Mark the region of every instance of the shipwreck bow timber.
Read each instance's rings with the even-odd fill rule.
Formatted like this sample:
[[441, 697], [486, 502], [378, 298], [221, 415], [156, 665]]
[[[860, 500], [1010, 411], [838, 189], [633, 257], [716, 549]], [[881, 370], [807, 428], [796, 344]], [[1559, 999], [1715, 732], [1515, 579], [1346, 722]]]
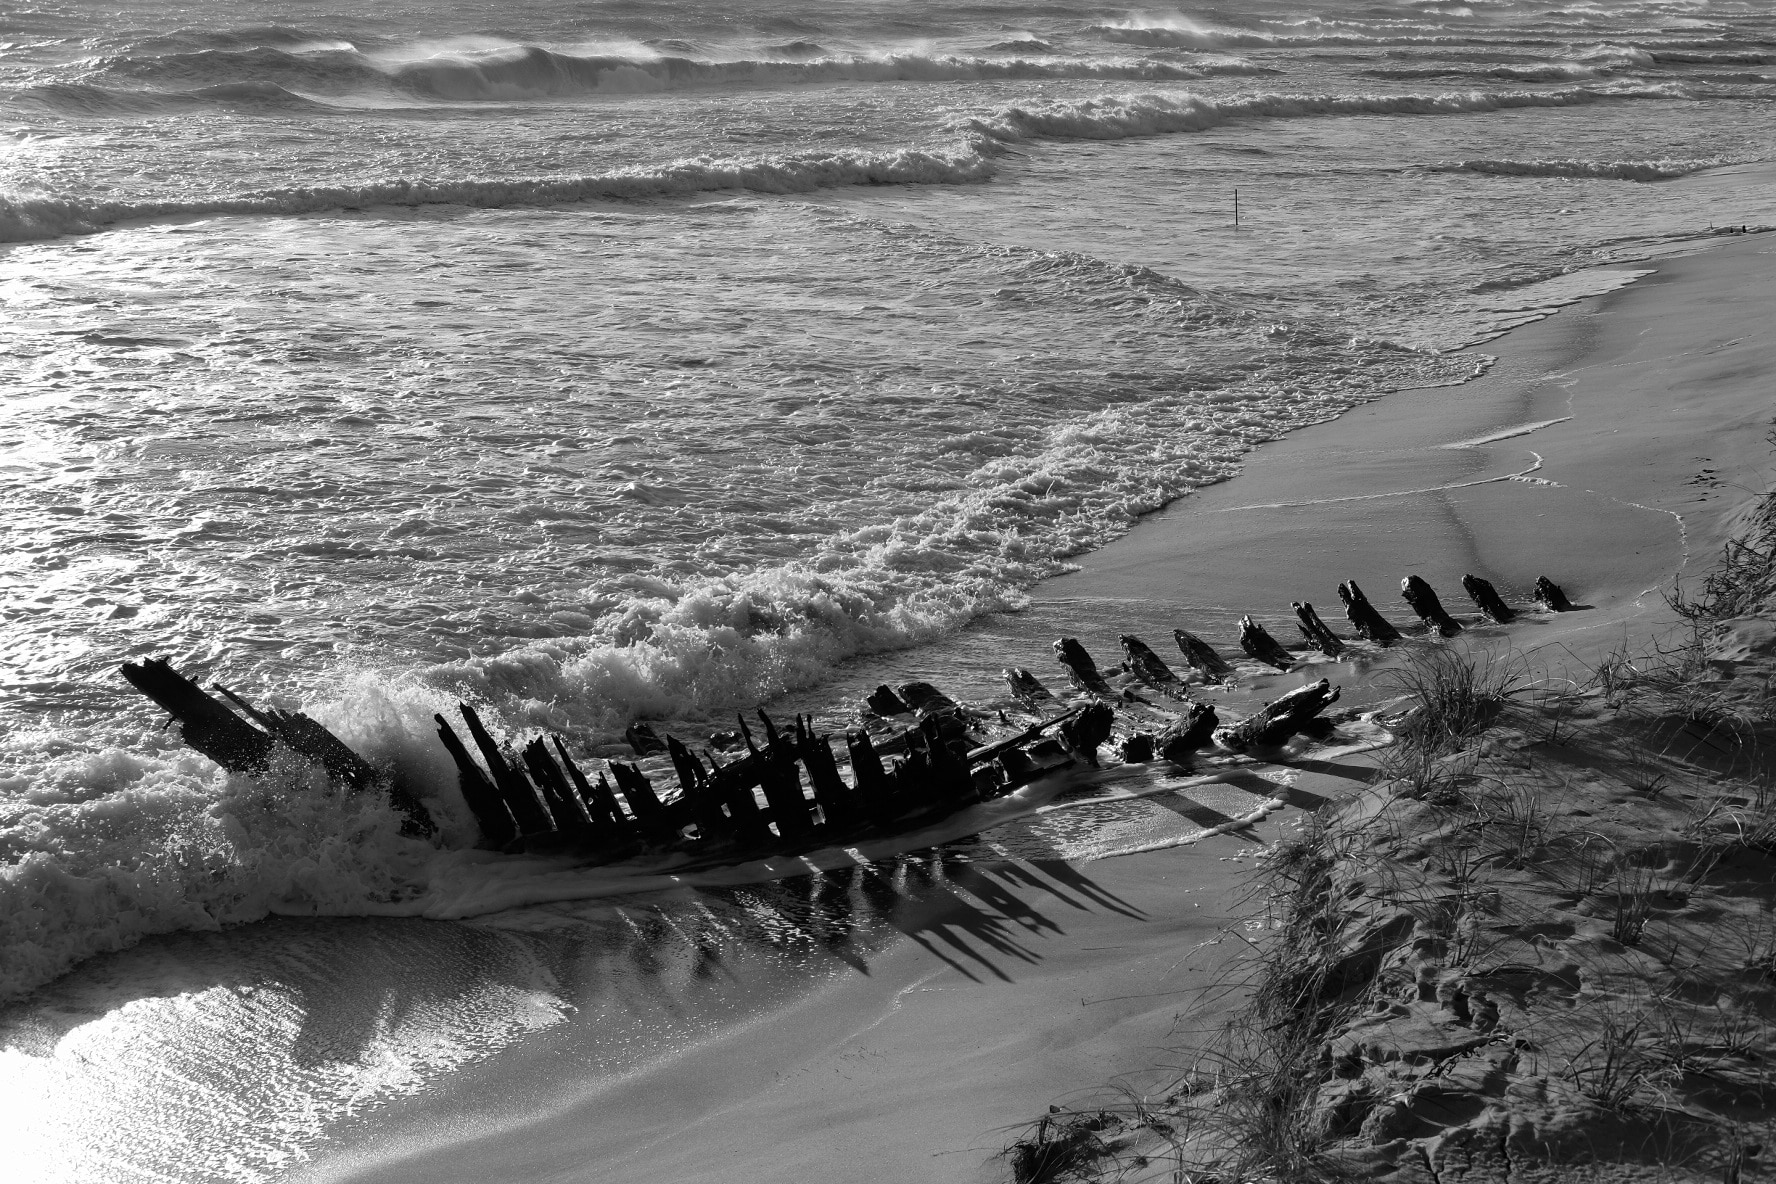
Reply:
[[[1123, 761], [1185, 761], [1209, 747], [1235, 752], [1275, 749], [1300, 732], [1330, 732], [1324, 713], [1340, 696], [1326, 678], [1294, 689], [1242, 720], [1224, 723], [1214, 706], [1191, 698], [1187, 683], [1137, 637], [1123, 635], [1121, 674], [1174, 704], [1161, 708], [1129, 686], [1115, 690], [1077, 639], [1061, 637], [1053, 648], [1074, 692], [1066, 705], [1029, 670], [1016, 666], [1003, 672], [1012, 696], [1035, 720], [1018, 727], [1002, 712], [972, 712], [926, 682], [877, 687], [843, 738], [845, 776], [833, 740], [800, 715], [784, 730], [759, 709], [760, 735], [740, 716], [737, 732], [713, 735], [701, 755], [672, 735], [662, 739], [645, 723], [632, 724], [625, 735], [638, 761], [609, 760], [589, 777], [558, 736], [534, 738], [517, 748], [498, 743], [470, 704], [458, 703], [459, 724], [436, 715], [438, 737], [458, 768], [460, 794], [479, 827], [480, 846], [508, 853], [555, 852], [598, 864], [671, 849], [724, 861], [800, 852], [911, 830], [1033, 783], [1096, 768], [1098, 749], [1112, 738], [1119, 708], [1124, 712]], [[292, 761], [319, 768], [343, 791], [381, 793], [402, 816], [405, 833], [428, 838], [439, 829], [419, 797], [304, 713], [256, 706], [224, 686], [212, 695], [159, 658], [121, 666], [122, 676], [179, 722], [185, 742], [230, 772], [255, 775]], [[1350, 580], [1337, 588], [1357, 637], [1384, 646], [1403, 637]], [[1402, 580], [1402, 596], [1429, 630], [1447, 638], [1462, 630], [1421, 577]], [[1179, 628], [1173, 637], [1190, 668], [1209, 684], [1231, 681], [1235, 669], [1203, 640]], [[1249, 616], [1240, 619], [1239, 645], [1253, 660], [1287, 671], [1301, 662]], [[1328, 659], [1349, 648], [1305, 602], [1294, 603], [1295, 616], [1306, 645]], [[1501, 623], [1516, 617], [1488, 581], [1467, 575], [1462, 584], [1486, 618]], [[1548, 611], [1573, 611], [1560, 587], [1541, 577], [1534, 598]], [[662, 792], [654, 782], [669, 775], [677, 785]]]

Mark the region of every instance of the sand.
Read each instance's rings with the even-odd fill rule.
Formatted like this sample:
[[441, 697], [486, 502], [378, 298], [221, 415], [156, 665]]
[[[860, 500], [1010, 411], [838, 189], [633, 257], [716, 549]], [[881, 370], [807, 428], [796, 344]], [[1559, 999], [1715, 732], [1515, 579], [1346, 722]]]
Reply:
[[[788, 993], [616, 1072], [595, 1070], [610, 1029], [584, 1023], [457, 1074], [443, 1087], [337, 1130], [304, 1179], [369, 1181], [602, 1180], [962, 1181], [989, 1178], [1014, 1126], [1124, 1073], [1134, 1082], [1219, 1014], [1203, 990], [1224, 974], [1231, 943], [1208, 944], [1236, 912], [1242, 853], [1299, 823], [1285, 813], [1246, 835], [1082, 865], [1062, 874], [1014, 862], [968, 868], [952, 899], [855, 964], [842, 961], [812, 990], [742, 967], [722, 992]], [[1040, 589], [1026, 618], [973, 629], [973, 646], [1060, 622], [1101, 653], [1114, 653], [1116, 631], [1160, 633], [1182, 623], [1228, 646], [1234, 617], [1255, 609], [1279, 626], [1296, 597], [1336, 609], [1336, 581], [1355, 577], [1390, 616], [1404, 617], [1397, 580], [1416, 571], [1465, 608], [1458, 578], [1474, 571], [1522, 603], [1536, 575], [1548, 574], [1591, 611], [1470, 632], [1472, 640], [1538, 652], [1551, 664], [1578, 664], [1629, 637], [1644, 639], [1673, 624], [1660, 595], [1676, 575], [1704, 570], [1769, 467], [1769, 309], [1776, 306], [1775, 241], [1755, 236], [1711, 241], [1648, 265], [1656, 273], [1479, 348], [1500, 358], [1484, 377], [1460, 387], [1398, 393], [1259, 449], [1238, 478], [1181, 500]], [[1348, 792], [1363, 774], [1346, 768], [1300, 784], [1321, 797]], [[672, 1005], [692, 1029], [704, 1004], [687, 998]], [[1279, 674], [1263, 692], [1304, 680]]]

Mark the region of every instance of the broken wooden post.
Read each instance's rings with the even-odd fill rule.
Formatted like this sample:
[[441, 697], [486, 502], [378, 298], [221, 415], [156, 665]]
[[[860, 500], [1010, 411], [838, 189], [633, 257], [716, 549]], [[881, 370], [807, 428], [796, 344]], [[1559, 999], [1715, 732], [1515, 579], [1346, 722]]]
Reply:
[[846, 733], [847, 748], [852, 771], [853, 793], [863, 811], [879, 823], [885, 823], [891, 819], [893, 785], [867, 733], [862, 731]]
[[711, 764], [709, 787], [711, 794], [724, 805], [732, 823], [735, 837], [738, 842], [749, 845], [767, 843], [772, 838], [764, 815], [752, 791], [759, 779], [759, 765], [749, 756], [723, 765]]
[[1451, 618], [1444, 609], [1432, 587], [1418, 575], [1412, 575], [1402, 580], [1401, 585], [1402, 596], [1418, 616], [1445, 638], [1454, 636], [1462, 631], [1462, 626]]
[[1094, 768], [1098, 767], [1097, 748], [1109, 739], [1114, 719], [1114, 710], [1107, 705], [1100, 702], [1091, 704], [1076, 715], [1066, 720], [1060, 727], [1060, 732], [1070, 746]]
[[689, 805], [700, 836], [706, 840], [717, 840], [730, 837], [734, 829], [721, 809], [721, 802], [709, 789], [707, 776], [699, 760], [677, 739], [669, 735], [666, 739], [667, 749], [680, 783], [681, 799]]
[[1185, 717], [1162, 732], [1155, 740], [1155, 750], [1162, 758], [1176, 764], [1183, 764], [1191, 754], [1209, 744], [1219, 723], [1218, 714], [1213, 706], [1205, 703], [1192, 703]]
[[877, 715], [885, 717], [902, 714], [910, 714], [911, 709], [888, 685], [880, 685], [866, 697], [866, 706]]
[[1328, 658], [1337, 658], [1346, 648], [1318, 615], [1311, 603], [1292, 602], [1300, 633], [1309, 645], [1317, 649]]
[[1338, 585], [1338, 593], [1346, 609], [1346, 615], [1359, 637], [1374, 642], [1384, 644], [1399, 640], [1401, 636], [1398, 630], [1380, 615], [1354, 580], [1349, 580]]
[[1070, 681], [1075, 688], [1094, 694], [1105, 695], [1113, 694], [1089, 655], [1075, 638], [1063, 637], [1053, 643], [1053, 650], [1058, 661], [1067, 669]]
[[140, 664], [124, 663], [120, 672], [136, 689], [162, 707], [177, 720], [185, 743], [228, 771], [243, 773], [264, 772], [273, 746], [273, 736], [248, 724], [193, 682], [174, 671], [166, 660], [150, 658]]
[[625, 739], [637, 756], [655, 755], [666, 751], [666, 745], [648, 723], [638, 722], [631, 723], [625, 731]]
[[1182, 629], [1174, 629], [1174, 639], [1189, 665], [1203, 674], [1212, 681], [1218, 681], [1233, 672], [1231, 666], [1210, 646], [1194, 635]]
[[612, 844], [626, 843], [635, 839], [634, 830], [629, 820], [624, 814], [605, 776], [601, 773], [595, 787], [568, 754], [560, 738], [554, 736], [553, 741], [560, 763], [569, 776], [583, 805], [603, 836]]
[[851, 787], [847, 786], [838, 771], [837, 764], [830, 747], [829, 737], [815, 734], [812, 717], [805, 721], [798, 715], [796, 727], [796, 748], [802, 764], [807, 770], [811, 788], [825, 824], [834, 829], [848, 827], [858, 821], [858, 811], [852, 797]]
[[1577, 610], [1577, 606], [1570, 601], [1560, 586], [1554, 583], [1545, 576], [1539, 576], [1534, 587], [1533, 594], [1534, 600], [1554, 612], [1569, 612]]
[[1497, 623], [1503, 624], [1511, 622], [1516, 614], [1502, 599], [1492, 584], [1483, 578], [1466, 573], [1462, 579], [1463, 588], [1485, 616]]
[[1155, 749], [1155, 738], [1152, 734], [1138, 732], [1125, 737], [1121, 742], [1118, 749], [1119, 759], [1124, 763], [1148, 763], [1154, 759]]
[[1046, 704], [1052, 703], [1056, 697], [1028, 670], [1020, 667], [1010, 667], [1003, 670], [1003, 676], [1013, 697], [1028, 710], [1040, 713]]
[[553, 829], [553, 822], [530, 782], [522, 773], [510, 766], [473, 708], [465, 703], [459, 703], [459, 709], [501, 795], [519, 828], [521, 835], [547, 833]]
[[921, 724], [921, 732], [925, 740], [930, 766], [931, 780], [938, 803], [950, 808], [959, 808], [976, 803], [981, 799], [972, 778], [969, 762], [958, 754], [944, 738], [935, 718], [927, 717]]
[[751, 757], [759, 766], [761, 787], [779, 836], [787, 840], [803, 837], [812, 830], [812, 819], [802, 789], [799, 770], [794, 753], [785, 745], [778, 742], [775, 727], [761, 709], [760, 716], [767, 732], [767, 745], [762, 750], [753, 744], [749, 734], [747, 740]]
[[438, 713], [434, 717], [440, 739], [458, 768], [460, 792], [474, 817], [485, 841], [494, 848], [502, 848], [518, 837], [518, 828], [499, 792], [471, 756], [443, 715]]
[[558, 833], [571, 836], [585, 836], [593, 830], [592, 821], [560, 766], [556, 763], [540, 736], [525, 746], [522, 755], [534, 782], [541, 791]]
[[382, 793], [396, 810], [404, 815], [401, 833], [429, 838], [438, 828], [423, 803], [406, 787], [378, 771], [323, 725], [304, 713], [272, 708], [263, 712], [224, 685], [216, 684], [215, 689], [293, 752], [323, 769], [334, 782], [341, 782], [356, 792], [374, 791]]
[[651, 782], [636, 765], [607, 760], [607, 765], [619, 791], [628, 804], [638, 830], [646, 841], [656, 844], [668, 843], [679, 837], [666, 808], [653, 789]]
[[1293, 657], [1248, 615], [1240, 619], [1239, 643], [1243, 651], [1253, 658], [1285, 671], [1295, 665]]
[[1323, 680], [1294, 690], [1265, 705], [1258, 713], [1240, 723], [1218, 730], [1214, 737], [1217, 742], [1230, 749], [1241, 750], [1254, 747], [1273, 747], [1281, 744], [1308, 724], [1339, 697], [1339, 689], [1331, 686], [1328, 680]]
[[1188, 702], [1189, 696], [1185, 683], [1140, 639], [1131, 635], [1121, 635], [1119, 640], [1125, 654], [1123, 669], [1150, 687], [1173, 698]]

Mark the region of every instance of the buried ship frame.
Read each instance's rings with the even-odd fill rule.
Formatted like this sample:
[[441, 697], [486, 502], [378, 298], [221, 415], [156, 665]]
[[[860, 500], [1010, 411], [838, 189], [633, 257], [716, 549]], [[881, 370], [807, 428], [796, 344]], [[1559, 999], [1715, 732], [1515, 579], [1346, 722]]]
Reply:
[[[502, 747], [469, 703], [459, 703], [460, 726], [437, 714], [437, 735], [457, 767], [461, 796], [477, 823], [480, 847], [511, 854], [559, 853], [593, 865], [674, 852], [717, 863], [799, 853], [917, 830], [964, 809], [1040, 783], [1061, 783], [1098, 767], [1097, 751], [1124, 725], [1118, 748], [1123, 761], [1185, 764], [1202, 749], [1248, 752], [1274, 750], [1299, 733], [1329, 735], [1339, 690], [1325, 678], [1290, 691], [1243, 719], [1227, 721], [1139, 638], [1123, 635], [1122, 687], [1113, 687], [1077, 639], [1061, 637], [1052, 647], [1068, 678], [1071, 702], [1064, 702], [1025, 667], [1004, 671], [1010, 694], [1034, 722], [1017, 724], [1004, 712], [970, 711], [925, 681], [879, 687], [866, 698], [856, 726], [843, 734], [845, 777], [831, 737], [800, 714], [784, 729], [760, 709], [758, 735], [741, 715], [736, 731], [712, 735], [700, 754], [675, 736], [660, 737], [647, 723], [632, 723], [625, 735], [635, 760], [610, 760], [589, 776], [558, 735]], [[343, 791], [383, 793], [413, 836], [434, 837], [438, 829], [422, 799], [302, 712], [257, 707], [224, 686], [214, 696], [160, 658], [121, 666], [123, 677], [177, 720], [186, 743], [232, 773], [259, 774], [290, 760], [318, 767]], [[1350, 626], [1361, 641], [1387, 647], [1406, 636], [1376, 609], [1353, 580], [1337, 587]], [[1447, 638], [1463, 631], [1427, 582], [1414, 574], [1401, 582], [1402, 596], [1423, 624], [1412, 628]], [[1195, 677], [1210, 685], [1232, 682], [1234, 667], [1202, 638], [1178, 628], [1173, 639]], [[1303, 663], [1248, 615], [1239, 624], [1239, 648], [1252, 660], [1287, 672]], [[1351, 646], [1331, 630], [1308, 602], [1291, 605], [1305, 646], [1332, 660]], [[1487, 580], [1468, 574], [1462, 586], [1485, 619], [1504, 625], [1518, 616]], [[1575, 610], [1563, 591], [1544, 576], [1535, 583], [1534, 600], [1550, 613]], [[655, 782], [670, 777], [677, 785], [662, 792]]]

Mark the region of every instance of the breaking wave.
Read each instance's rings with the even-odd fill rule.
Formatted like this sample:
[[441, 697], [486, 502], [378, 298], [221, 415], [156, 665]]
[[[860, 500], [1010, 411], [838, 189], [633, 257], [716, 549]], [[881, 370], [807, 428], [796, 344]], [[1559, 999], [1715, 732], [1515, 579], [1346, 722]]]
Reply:
[[913, 53], [832, 56], [813, 43], [793, 43], [779, 48], [780, 57], [705, 60], [682, 56], [626, 53], [574, 54], [533, 45], [440, 54], [409, 60], [371, 56], [350, 48], [299, 50], [260, 45], [149, 55], [128, 54], [93, 61], [97, 76], [189, 85], [198, 81], [273, 82], [285, 88], [339, 94], [363, 90], [394, 91], [450, 102], [518, 101], [600, 94], [631, 94], [732, 86], [789, 86], [849, 82], [1084, 79], [1147, 81], [1187, 81], [1221, 75], [1261, 75], [1275, 70], [1233, 60], [1188, 63], [1133, 57], [1107, 60], [1057, 55], [1039, 43], [1021, 44], [1007, 57]]
[[873, 152], [856, 150], [715, 159], [699, 158], [576, 176], [418, 180], [398, 179], [356, 186], [318, 186], [189, 199], [92, 201], [39, 195], [0, 195], [0, 243], [96, 232], [119, 222], [202, 215], [285, 215], [374, 206], [459, 205], [490, 208], [662, 197], [733, 189], [782, 194], [857, 185], [953, 185], [986, 181], [997, 171], [994, 159], [1006, 145], [1037, 139], [1115, 139], [1199, 131], [1250, 118], [1284, 119], [1362, 115], [1445, 115], [1530, 107], [1562, 107], [1641, 98], [1669, 98], [1681, 93], [1670, 88], [1580, 87], [1559, 90], [1351, 96], [1260, 94], [1220, 102], [1193, 96], [1140, 95], [1002, 108], [990, 114], [963, 118], [949, 128], [957, 137], [949, 146]]
[[1431, 166], [1431, 172], [1465, 172], [1492, 175], [1620, 180], [1640, 182], [1664, 181], [1739, 162], [1725, 157], [1699, 160], [1669, 159], [1652, 160], [1598, 161], [1576, 159], [1526, 160], [1475, 159], [1450, 162]]

